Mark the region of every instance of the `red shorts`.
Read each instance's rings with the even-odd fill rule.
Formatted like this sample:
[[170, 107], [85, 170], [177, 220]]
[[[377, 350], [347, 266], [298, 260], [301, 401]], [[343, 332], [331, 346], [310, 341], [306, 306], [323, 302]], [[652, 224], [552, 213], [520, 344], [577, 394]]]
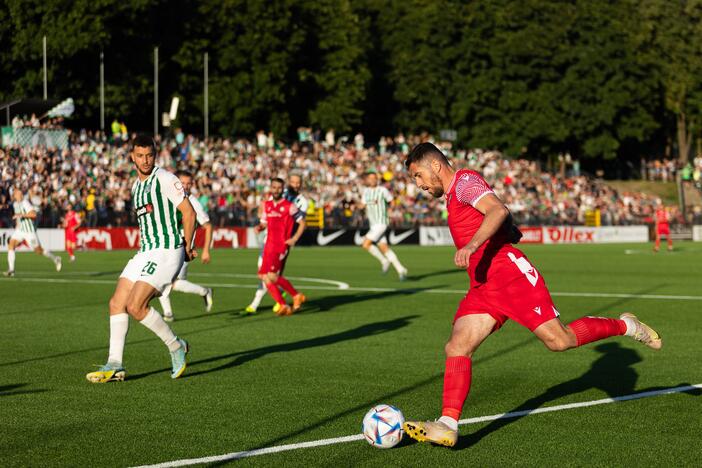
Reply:
[[65, 241], [68, 242], [76, 243], [77, 241], [77, 236], [75, 230], [66, 228], [65, 231]]
[[272, 250], [264, 249], [262, 259], [261, 265], [258, 271], [259, 274], [274, 273], [280, 273], [284, 268], [289, 251], [289, 248], [282, 251], [278, 250]]
[[[559, 316], [544, 280], [540, 273], [530, 264], [525, 255], [516, 249], [510, 248], [510, 254], [500, 255], [492, 259], [486, 281], [471, 288], [460, 303], [454, 318], [454, 322], [464, 315], [488, 313], [497, 321], [495, 330], [501, 327], [507, 319], [511, 319], [532, 331], [542, 324]], [[474, 284], [474, 278], [471, 278], [471, 284]]]
[[668, 224], [659, 224], [657, 230], [657, 234], [660, 235], [670, 235], [670, 229]]

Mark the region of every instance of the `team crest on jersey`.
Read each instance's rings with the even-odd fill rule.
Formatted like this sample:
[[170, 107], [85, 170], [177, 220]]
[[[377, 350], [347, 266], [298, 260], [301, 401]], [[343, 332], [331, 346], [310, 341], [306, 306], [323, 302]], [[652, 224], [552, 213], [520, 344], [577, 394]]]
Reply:
[[135, 210], [137, 218], [142, 216], [150, 213], [153, 212], [153, 204], [147, 204], [140, 207]]

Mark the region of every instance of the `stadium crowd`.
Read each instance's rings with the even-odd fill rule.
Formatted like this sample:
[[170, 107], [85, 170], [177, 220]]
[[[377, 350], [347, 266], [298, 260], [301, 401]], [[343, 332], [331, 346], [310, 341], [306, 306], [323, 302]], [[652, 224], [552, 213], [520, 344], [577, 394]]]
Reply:
[[[443, 201], [431, 198], [411, 182], [403, 166], [403, 160], [411, 147], [430, 136], [406, 136], [382, 137], [377, 145], [366, 145], [361, 133], [350, 139], [336, 139], [332, 130], [323, 135], [301, 127], [298, 141], [288, 145], [276, 141], [270, 133], [260, 132], [254, 141], [225, 139], [202, 140], [179, 131], [175, 138], [160, 141], [157, 164], [170, 169], [187, 168], [195, 174], [197, 195], [217, 226], [249, 226], [257, 224], [257, 209], [271, 177], [297, 172], [304, 177], [304, 194], [311, 202], [311, 208], [323, 209], [326, 227], [364, 225], [363, 210], [357, 209], [364, 172], [375, 170], [395, 196], [389, 214], [392, 227], [445, 224], [446, 212]], [[58, 226], [69, 203], [84, 213], [86, 226], [110, 226], [133, 225], [134, 221], [130, 208], [130, 188], [136, 174], [128, 157], [129, 147], [124, 138], [108, 139], [101, 133], [83, 130], [70, 135], [70, 148], [65, 150], [11, 147], [0, 150], [0, 226], [10, 226], [13, 220], [8, 191], [11, 185], [20, 184], [40, 211], [38, 225], [48, 227]], [[528, 225], [582, 225], [588, 210], [599, 209], [603, 226], [649, 223], [657, 200], [642, 193], [619, 192], [602, 180], [575, 173], [562, 176], [542, 170], [537, 162], [520, 159], [510, 159], [494, 151], [455, 149], [449, 144], [439, 144], [456, 165], [480, 171], [510, 208], [517, 222]]]

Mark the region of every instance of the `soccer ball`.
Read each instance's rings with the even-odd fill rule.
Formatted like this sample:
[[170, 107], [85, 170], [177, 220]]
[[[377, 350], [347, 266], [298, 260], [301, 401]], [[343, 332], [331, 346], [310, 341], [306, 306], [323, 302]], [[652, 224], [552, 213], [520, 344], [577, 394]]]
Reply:
[[380, 404], [370, 409], [366, 414], [363, 420], [362, 429], [363, 435], [370, 445], [379, 448], [389, 448], [393, 447], [399, 443], [403, 436], [403, 430], [404, 416], [400, 410], [390, 405]]

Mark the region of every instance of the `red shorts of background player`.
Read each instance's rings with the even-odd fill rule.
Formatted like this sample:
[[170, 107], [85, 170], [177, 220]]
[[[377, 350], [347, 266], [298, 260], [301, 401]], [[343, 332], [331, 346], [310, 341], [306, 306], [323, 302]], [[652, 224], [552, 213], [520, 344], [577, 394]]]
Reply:
[[66, 228], [65, 231], [65, 241], [68, 242], [76, 243], [77, 241], [77, 236], [75, 230]]
[[[487, 281], [471, 288], [460, 303], [454, 318], [454, 322], [464, 315], [488, 313], [497, 321], [495, 331], [499, 328], [509, 319], [513, 320], [532, 331], [542, 324], [559, 316], [543, 278], [539, 272], [530, 264], [525, 256], [519, 250], [512, 248], [509, 253], [500, 253], [492, 259]], [[472, 285], [475, 279], [471, 278]]]
[[289, 251], [288, 249], [280, 251], [264, 249], [262, 259], [262, 263], [258, 272], [260, 274], [275, 273], [279, 273], [283, 270]]
[[657, 232], [658, 235], [670, 235], [670, 229], [668, 224], [659, 223], [658, 225]]

